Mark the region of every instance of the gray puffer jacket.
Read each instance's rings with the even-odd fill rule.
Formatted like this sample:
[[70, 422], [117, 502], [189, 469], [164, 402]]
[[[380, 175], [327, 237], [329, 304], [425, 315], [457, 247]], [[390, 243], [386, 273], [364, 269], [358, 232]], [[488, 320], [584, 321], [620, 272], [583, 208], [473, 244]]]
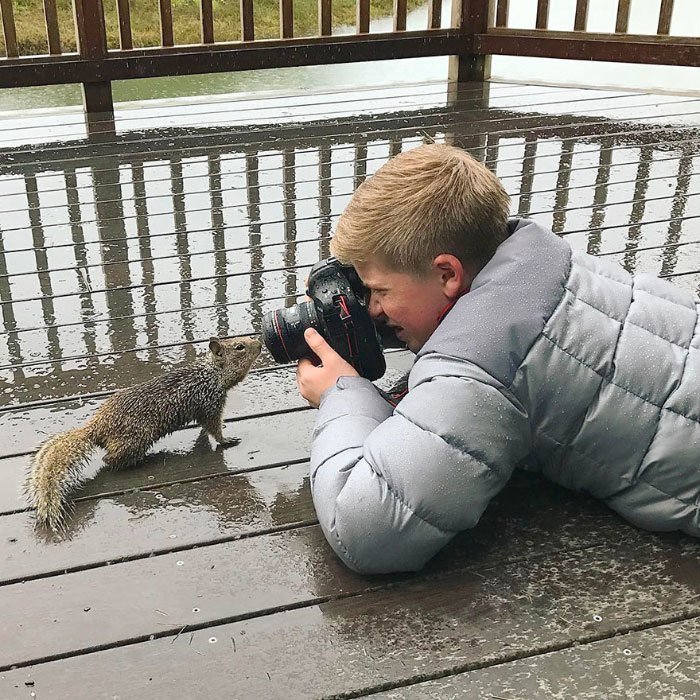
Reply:
[[575, 251], [562, 239], [530, 220], [512, 222], [513, 232], [419, 352], [409, 376], [409, 393], [394, 410], [367, 379], [343, 378], [323, 395], [314, 432], [311, 460], [311, 489], [319, 520], [329, 543], [350, 568], [366, 573], [418, 570], [458, 532], [475, 526], [492, 497], [504, 486], [516, 466], [533, 465], [557, 483], [598, 496], [633, 524], [653, 530], [681, 530], [700, 537], [700, 333], [697, 304], [692, 295], [650, 275], [631, 276], [617, 265]]

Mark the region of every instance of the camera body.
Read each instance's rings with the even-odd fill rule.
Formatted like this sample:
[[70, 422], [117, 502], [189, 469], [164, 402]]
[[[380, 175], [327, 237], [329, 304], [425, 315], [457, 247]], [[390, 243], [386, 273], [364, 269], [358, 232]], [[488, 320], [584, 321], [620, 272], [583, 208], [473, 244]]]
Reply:
[[302, 357], [314, 357], [303, 336], [305, 328], [312, 327], [322, 335], [333, 349], [358, 371], [361, 376], [374, 381], [384, 375], [386, 366], [379, 336], [368, 312], [366, 303], [367, 292], [354, 268], [340, 263], [336, 258], [331, 257], [320, 261], [314, 265], [309, 274], [307, 296], [312, 300], [266, 313], [262, 321], [262, 338], [276, 362], [291, 362]]

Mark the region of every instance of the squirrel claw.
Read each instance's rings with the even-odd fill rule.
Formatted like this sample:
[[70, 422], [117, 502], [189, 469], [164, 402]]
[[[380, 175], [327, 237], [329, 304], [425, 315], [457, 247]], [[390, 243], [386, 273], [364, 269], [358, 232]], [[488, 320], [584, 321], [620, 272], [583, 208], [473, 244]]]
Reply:
[[241, 438], [235, 437], [229, 438], [223, 438], [219, 443], [219, 447], [223, 448], [235, 446], [241, 442]]

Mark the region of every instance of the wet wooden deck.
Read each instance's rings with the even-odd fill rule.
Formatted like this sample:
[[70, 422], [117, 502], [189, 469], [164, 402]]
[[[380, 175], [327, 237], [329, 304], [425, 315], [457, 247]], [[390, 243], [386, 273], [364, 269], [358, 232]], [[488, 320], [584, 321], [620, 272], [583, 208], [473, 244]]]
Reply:
[[[30, 455], [47, 435], [81, 423], [115, 389], [142, 381], [203, 351], [209, 335], [258, 331], [262, 313], [292, 300], [301, 292], [308, 267], [327, 252], [331, 226], [355, 187], [390, 156], [427, 138], [463, 145], [494, 168], [513, 196], [513, 211], [552, 226], [574, 246], [696, 290], [700, 279], [700, 97], [651, 95], [517, 85], [463, 86], [449, 95], [441, 82], [382, 90], [296, 95], [259, 103], [197, 100], [168, 110], [144, 107], [119, 114], [117, 142], [87, 143], [78, 115], [31, 117], [21, 131], [0, 120], [0, 398], [0, 698], [402, 698], [695, 698], [700, 674], [700, 542], [680, 535], [641, 533], [586, 496], [569, 493], [529, 475], [516, 475], [473, 531], [462, 535], [416, 576], [360, 577], [335, 560], [316, 523], [308, 487], [308, 451], [313, 415], [296, 394], [293, 368], [275, 366], [265, 357], [229, 401], [226, 430], [243, 438], [238, 447], [217, 451], [191, 427], [160, 441], [141, 469], [98, 473], [80, 492], [66, 539], [39, 537], [20, 493]], [[406, 353], [389, 354], [390, 380], [411, 362]]]

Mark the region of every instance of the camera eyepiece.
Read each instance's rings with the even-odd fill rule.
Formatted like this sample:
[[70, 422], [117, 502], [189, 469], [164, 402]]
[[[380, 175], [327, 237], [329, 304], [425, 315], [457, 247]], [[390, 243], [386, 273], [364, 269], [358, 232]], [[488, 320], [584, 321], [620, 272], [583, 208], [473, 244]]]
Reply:
[[315, 264], [310, 273], [307, 294], [312, 300], [266, 313], [262, 321], [262, 338], [276, 362], [286, 363], [305, 357], [314, 357], [303, 336], [306, 328], [313, 327], [324, 337], [331, 347], [355, 368], [361, 376], [374, 380], [383, 376], [386, 366], [379, 337], [365, 305], [365, 290], [354, 268], [341, 264], [334, 258], [329, 258]]

